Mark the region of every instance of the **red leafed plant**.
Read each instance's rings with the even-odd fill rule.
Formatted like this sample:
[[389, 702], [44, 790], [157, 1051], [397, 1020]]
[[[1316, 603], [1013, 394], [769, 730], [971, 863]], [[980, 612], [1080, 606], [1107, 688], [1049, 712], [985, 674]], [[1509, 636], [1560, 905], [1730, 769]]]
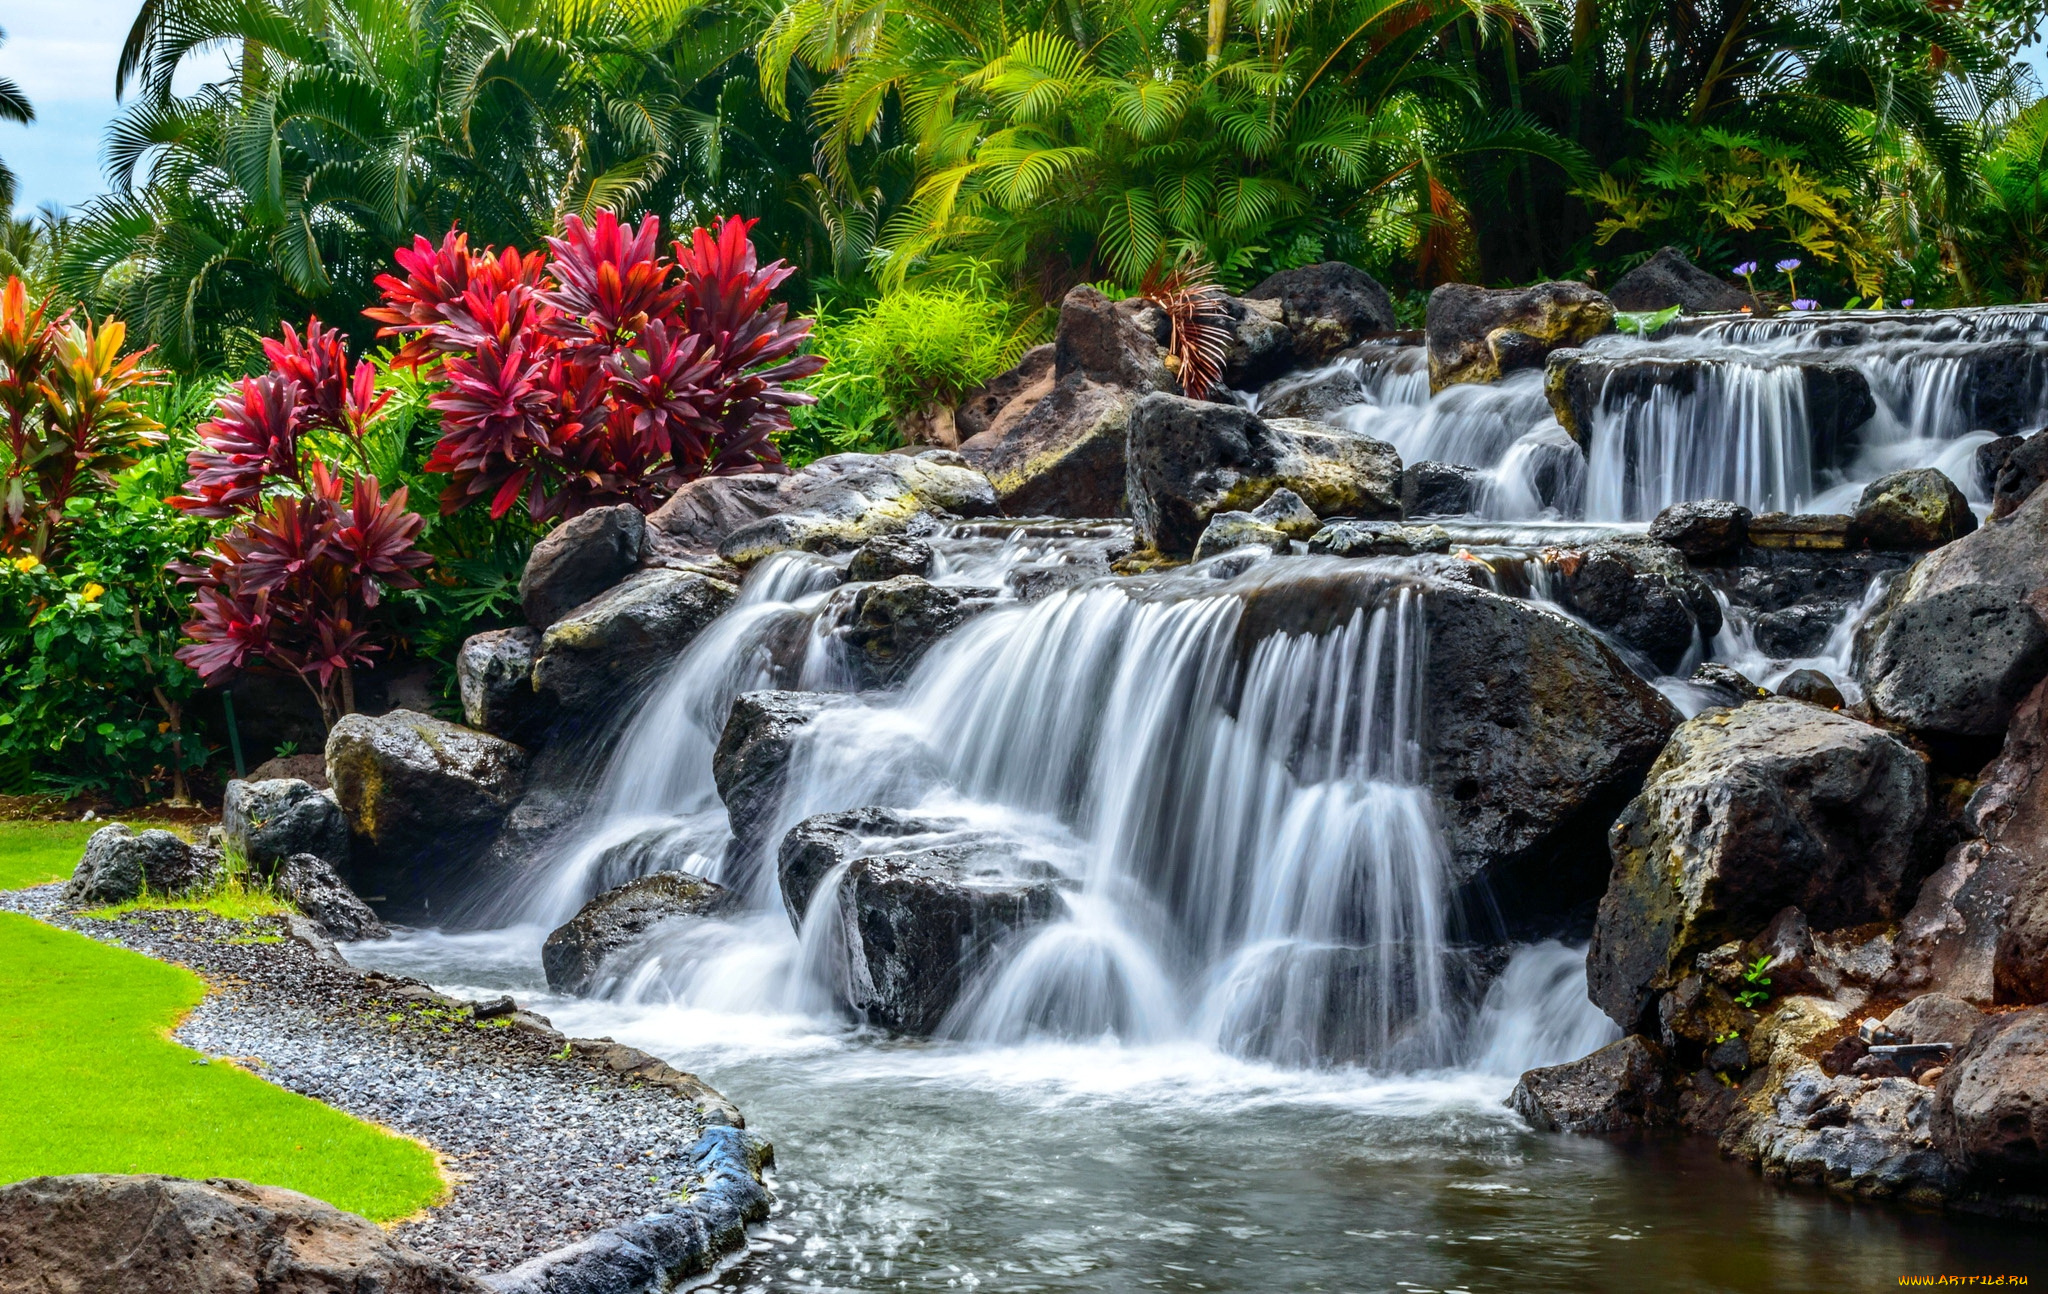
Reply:
[[366, 360], [351, 367], [341, 335], [312, 320], [302, 337], [287, 324], [283, 337], [263, 343], [271, 371], [242, 381], [217, 401], [215, 417], [197, 428], [199, 447], [188, 453], [188, 492], [170, 501], [193, 515], [237, 521], [207, 549], [171, 569], [196, 589], [186, 645], [176, 653], [210, 685], [220, 685], [251, 663], [266, 662], [298, 674], [313, 693], [328, 724], [354, 709], [353, 669], [371, 663], [383, 648], [371, 620], [383, 590], [418, 587], [414, 572], [433, 559], [415, 546], [424, 520], [407, 509], [404, 487], [385, 496], [375, 475], [335, 472], [321, 457], [316, 444], [322, 432], [354, 445], [389, 397], [375, 390], [375, 368]]
[[401, 275], [379, 277], [384, 304], [365, 312], [403, 342], [396, 363], [437, 368], [446, 385], [431, 398], [443, 432], [426, 467], [451, 478], [440, 504], [449, 513], [481, 499], [497, 518], [522, 501], [535, 519], [565, 517], [617, 501], [651, 508], [680, 485], [702, 475], [786, 471], [771, 436], [790, 427], [788, 408], [814, 399], [784, 385], [819, 371], [823, 358], [797, 353], [812, 326], [769, 298], [792, 271], [780, 262], [760, 267], [749, 234], [752, 222], [735, 217], [673, 245], [673, 259], [659, 255], [660, 221], [647, 215], [636, 228], [603, 211], [589, 225], [570, 215], [546, 258], [509, 249], [472, 252], [463, 233], [452, 231], [437, 245], [422, 237], [395, 255]]

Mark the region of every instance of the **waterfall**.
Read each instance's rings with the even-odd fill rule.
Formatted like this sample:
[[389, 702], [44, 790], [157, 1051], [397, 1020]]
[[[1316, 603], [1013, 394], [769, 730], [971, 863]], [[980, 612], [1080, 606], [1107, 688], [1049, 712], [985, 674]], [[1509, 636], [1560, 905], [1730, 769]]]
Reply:
[[1607, 520], [1647, 520], [1672, 503], [1696, 499], [1730, 499], [1759, 512], [1796, 510], [1813, 487], [1813, 466], [1803, 373], [1790, 366], [1690, 362], [1685, 384], [1640, 381], [1640, 372], [1617, 368], [1608, 372], [1587, 437], [1590, 443], [1585, 500], [1588, 515]]

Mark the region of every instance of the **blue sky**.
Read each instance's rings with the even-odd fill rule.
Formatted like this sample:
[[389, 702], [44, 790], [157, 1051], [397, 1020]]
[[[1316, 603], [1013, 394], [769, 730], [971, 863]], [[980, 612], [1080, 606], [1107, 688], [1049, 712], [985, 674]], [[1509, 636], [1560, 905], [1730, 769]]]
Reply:
[[[18, 176], [17, 208], [25, 212], [51, 201], [67, 207], [78, 205], [106, 188], [99, 158], [103, 130], [118, 109], [113, 96], [114, 71], [121, 44], [139, 6], [139, 0], [13, 0], [0, 8], [0, 25], [9, 37], [0, 50], [0, 75], [11, 77], [25, 90], [38, 113], [38, 121], [28, 128], [0, 122], [0, 155]], [[195, 83], [226, 70], [225, 56], [186, 74]], [[2031, 58], [2044, 82], [2048, 82], [2048, 58], [2038, 46]]]

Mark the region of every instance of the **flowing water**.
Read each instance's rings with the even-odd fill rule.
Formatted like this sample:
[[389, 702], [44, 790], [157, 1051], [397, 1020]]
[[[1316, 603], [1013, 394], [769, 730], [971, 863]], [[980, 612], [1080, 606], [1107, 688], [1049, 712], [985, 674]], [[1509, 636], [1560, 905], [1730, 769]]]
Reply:
[[[1232, 555], [1161, 576], [1107, 577], [1116, 525], [980, 523], [941, 536], [934, 578], [994, 603], [927, 653], [895, 691], [862, 693], [845, 638], [844, 560], [785, 553], [753, 571], [739, 600], [628, 707], [590, 778], [587, 814], [530, 882], [481, 900], [482, 931], [408, 931], [349, 955], [462, 992], [515, 992], [573, 1035], [616, 1037], [703, 1075], [779, 1145], [778, 1211], [744, 1259], [714, 1282], [731, 1290], [1808, 1290], [1893, 1285], [1905, 1274], [2047, 1270], [2048, 1247], [2026, 1234], [1785, 1192], [1691, 1144], [1623, 1144], [1531, 1134], [1501, 1103], [1520, 1071], [1581, 1056], [1617, 1035], [1585, 996], [1583, 943], [1495, 944], [1484, 912], [1467, 911], [1419, 764], [1430, 562]], [[1874, 463], [1952, 459], [1975, 448], [1942, 356], [1883, 343], [1837, 348], [1865, 370], [1881, 404], [1850, 467], [1824, 470], [1811, 459], [1795, 359], [1810, 337], [1764, 334], [1617, 344], [1659, 362], [1711, 361], [1686, 400], [1661, 388], [1604, 412], [1583, 454], [1549, 416], [1537, 374], [1429, 397], [1418, 351], [1395, 347], [1358, 362], [1367, 400], [1339, 420], [1395, 442], [1407, 462], [1429, 456], [1491, 468], [1482, 516], [1450, 524], [1461, 547], [1526, 572], [1520, 592], [1544, 599], [1540, 547], [1636, 529], [1661, 500], [1732, 493], [1755, 506], [1809, 507]], [[806, 816], [879, 804], [916, 818], [917, 844], [998, 842], [1006, 868], [1059, 881], [1059, 915], [989, 952], [931, 1041], [894, 1040], [859, 1023], [836, 899], [844, 867], [820, 881], [801, 928], [785, 912], [771, 844]], [[707, 875], [746, 897], [740, 916], [663, 926], [605, 967], [610, 979], [588, 999], [552, 995], [539, 975], [539, 942], [595, 893], [662, 867]], [[763, 687], [839, 694], [798, 734], [765, 849], [733, 842], [712, 777], [713, 753], [734, 697]], [[1769, 684], [1804, 663], [1844, 681], [1855, 607], [1813, 660], [1765, 659], [1740, 608], [1727, 607], [1724, 632], [1694, 649]], [[1017, 573], [1064, 566], [1081, 572], [1073, 586], [1029, 602], [1011, 593]], [[1681, 678], [1655, 679], [1688, 712], [1701, 700]]]

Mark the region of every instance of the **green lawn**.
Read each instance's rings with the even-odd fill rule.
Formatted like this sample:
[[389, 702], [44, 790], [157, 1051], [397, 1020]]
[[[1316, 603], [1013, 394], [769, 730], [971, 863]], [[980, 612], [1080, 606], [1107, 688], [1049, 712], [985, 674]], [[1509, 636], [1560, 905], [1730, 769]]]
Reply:
[[[405, 1216], [437, 1200], [445, 1189], [430, 1152], [421, 1145], [274, 1086], [228, 1063], [202, 1063], [199, 1054], [171, 1042], [166, 1034], [204, 995], [203, 981], [188, 971], [11, 913], [0, 913], [0, 1183], [37, 1175], [82, 1172], [156, 1172], [194, 1178], [227, 1176], [294, 1189], [379, 1221]], [[0, 836], [0, 876], [28, 876], [36, 867], [7, 852], [13, 843]]]
[[23, 888], [70, 877], [83, 853], [86, 842], [93, 832], [108, 825], [105, 821], [88, 822], [0, 822], [0, 890]]

